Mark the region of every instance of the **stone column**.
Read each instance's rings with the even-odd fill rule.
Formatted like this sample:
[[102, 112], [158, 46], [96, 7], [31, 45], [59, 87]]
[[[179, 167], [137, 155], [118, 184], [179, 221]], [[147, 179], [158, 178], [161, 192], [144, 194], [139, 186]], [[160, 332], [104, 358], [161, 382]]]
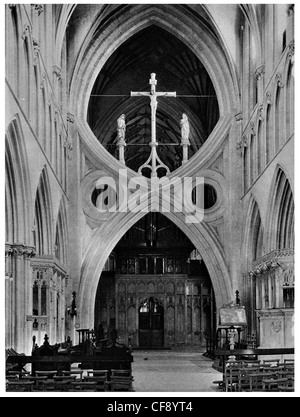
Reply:
[[32, 247], [26, 246], [19, 244], [14, 244], [12, 247], [13, 254], [12, 265], [14, 281], [13, 286], [13, 294], [14, 302], [12, 306], [14, 310], [13, 312], [14, 320], [13, 319], [14, 327], [13, 331], [14, 333], [14, 339], [12, 347], [20, 353], [30, 353], [31, 343], [28, 339], [29, 335], [29, 325], [27, 321], [28, 308], [30, 308], [29, 290], [30, 292], [32, 287], [31, 276], [30, 258], [35, 255], [34, 248]]

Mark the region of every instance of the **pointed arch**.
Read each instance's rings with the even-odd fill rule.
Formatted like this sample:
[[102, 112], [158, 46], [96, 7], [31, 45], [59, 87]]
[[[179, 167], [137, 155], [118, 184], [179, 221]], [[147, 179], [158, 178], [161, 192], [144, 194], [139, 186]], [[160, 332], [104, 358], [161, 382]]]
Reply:
[[[110, 254], [122, 236], [139, 220], [147, 213], [148, 200], [141, 207], [141, 211], [137, 213], [118, 213], [111, 222], [107, 222], [95, 232], [86, 250], [81, 272], [81, 278], [79, 286], [79, 314], [80, 326], [93, 326], [94, 320], [94, 312], [95, 296], [102, 270]], [[217, 309], [232, 300], [233, 295], [232, 284], [225, 259], [226, 259], [223, 249], [218, 240], [211, 231], [208, 225], [203, 222], [196, 224], [186, 224], [184, 213], [166, 212], [162, 213], [188, 236], [191, 242], [200, 253], [207, 267], [214, 289]]]
[[295, 92], [294, 89], [294, 72], [293, 74], [294, 69], [292, 61], [290, 61], [288, 66], [286, 78], [286, 98], [285, 96], [286, 104], [286, 140], [287, 140], [291, 137], [294, 132], [294, 97]]
[[36, 194], [35, 205], [35, 217], [34, 223], [35, 227], [34, 234], [34, 240], [36, 251], [38, 255], [51, 255], [53, 251], [52, 236], [52, 210], [51, 193], [48, 175], [47, 171], [47, 167], [44, 167], [40, 176], [39, 183]]
[[252, 268], [253, 261], [254, 262], [262, 257], [264, 253], [264, 228], [258, 204], [252, 194], [247, 212], [245, 225], [244, 230], [244, 243], [242, 251], [244, 259], [245, 270], [248, 271]]
[[63, 197], [60, 203], [60, 205], [58, 214], [56, 222], [55, 237], [55, 257], [65, 266], [67, 266], [68, 258], [68, 230], [67, 221], [66, 208], [65, 203]]
[[269, 220], [268, 227], [268, 233], [269, 239], [268, 243], [269, 247], [269, 251], [279, 249], [294, 248], [294, 199], [292, 190], [289, 179], [287, 177], [283, 168], [278, 165], [275, 171], [273, 183], [271, 190], [268, 215]]
[[16, 115], [6, 129], [5, 144], [5, 172], [6, 176], [5, 185], [5, 202], [6, 224], [6, 241], [11, 243], [15, 242], [27, 244], [30, 244], [31, 235], [30, 234], [31, 202], [31, 194], [29, 186], [30, 182], [28, 165], [24, 141], [24, 137], [18, 115]]

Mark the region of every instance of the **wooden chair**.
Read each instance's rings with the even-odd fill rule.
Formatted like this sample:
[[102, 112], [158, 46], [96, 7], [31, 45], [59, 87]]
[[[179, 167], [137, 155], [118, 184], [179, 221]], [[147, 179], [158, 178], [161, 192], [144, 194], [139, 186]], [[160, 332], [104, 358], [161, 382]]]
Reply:
[[32, 390], [35, 391], [43, 391], [43, 382], [47, 380], [47, 376], [25, 376], [27, 377], [23, 377], [22, 380], [27, 381], [33, 381], [34, 385], [33, 383]]
[[249, 374], [250, 384], [250, 392], [258, 392], [263, 391], [263, 379], [271, 378], [275, 378], [276, 376], [276, 372], [271, 373], [269, 372], [254, 372], [256, 373], [251, 373]]
[[293, 392], [295, 390], [294, 387], [294, 378], [288, 378], [288, 381], [284, 383], [278, 385], [278, 391], [283, 392]]
[[122, 391], [123, 390], [127, 391], [132, 390], [132, 385], [133, 379], [131, 370], [120, 370], [112, 369], [111, 372], [110, 378], [110, 382], [109, 384], [112, 392], [118, 390]]
[[267, 360], [263, 360], [263, 364], [265, 365], [266, 364], [270, 364], [272, 366], [279, 366], [280, 360], [278, 359], [271, 359]]
[[16, 392], [31, 392], [33, 389], [34, 381], [22, 381], [18, 380], [20, 381], [8, 381], [6, 384], [6, 391], [11, 392], [15, 391]]
[[295, 362], [295, 360], [293, 359], [284, 359], [284, 364], [294, 364]]
[[105, 391], [108, 385], [107, 377], [105, 376], [85, 376], [84, 378], [84, 382], [96, 382], [97, 386], [96, 384], [97, 391]]
[[261, 365], [261, 361], [259, 360], [244, 360], [244, 365], [246, 365], [250, 367], [251, 366], [259, 366]]
[[79, 382], [74, 381], [72, 383], [71, 381], [71, 386], [69, 389], [69, 391], [82, 391], [97, 392], [97, 382], [91, 382], [77, 381]]
[[278, 378], [278, 377], [277, 373], [273, 378], [263, 379], [262, 382], [262, 390], [265, 391], [279, 391], [278, 386], [283, 385], [288, 382], [288, 379], [286, 378]]
[[30, 372], [24, 371], [25, 370], [21, 371], [8, 371], [6, 375], [8, 376], [6, 377], [14, 377], [14, 376], [18, 378], [18, 379], [22, 379], [20, 378], [30, 375]]
[[241, 392], [246, 391], [250, 391], [250, 377], [249, 375], [254, 373], [255, 372], [259, 373], [259, 368], [247, 367], [242, 367], [244, 368], [240, 368], [238, 372], [238, 385], [236, 391]]
[[52, 378], [57, 375], [57, 371], [35, 371], [36, 376], [46, 376], [48, 378]]
[[102, 376], [108, 378], [108, 375], [110, 371], [108, 370], [88, 370], [87, 372], [87, 376], [91, 376], [102, 377]]
[[83, 374], [83, 370], [73, 370], [69, 371], [63, 371], [60, 373], [64, 376], [76, 376], [74, 377], [78, 376], [78, 379], [81, 380], [82, 380]]
[[230, 362], [226, 364], [224, 378], [224, 387], [226, 392], [235, 392], [238, 390], [239, 372], [240, 370], [244, 368], [244, 363], [243, 361], [239, 362], [235, 362]]

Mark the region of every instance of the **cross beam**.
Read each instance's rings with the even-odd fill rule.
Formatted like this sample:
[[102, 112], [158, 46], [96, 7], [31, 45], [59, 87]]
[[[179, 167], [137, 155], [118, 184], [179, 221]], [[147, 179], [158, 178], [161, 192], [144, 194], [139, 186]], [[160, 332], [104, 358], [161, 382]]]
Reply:
[[139, 168], [138, 172], [141, 173], [143, 168], [147, 168], [151, 169], [151, 177], [157, 177], [157, 170], [160, 168], [165, 168], [168, 174], [170, 172], [169, 168], [161, 161], [157, 154], [156, 148], [158, 145], [156, 138], [156, 117], [157, 101], [157, 97], [176, 97], [176, 92], [157, 92], [156, 89], [157, 82], [155, 73], [151, 73], [149, 83], [151, 85], [150, 92], [131, 92], [131, 97], [141, 96], [145, 96], [150, 98], [151, 113], [151, 142], [150, 144], [151, 148], [151, 152], [150, 156], [146, 162]]

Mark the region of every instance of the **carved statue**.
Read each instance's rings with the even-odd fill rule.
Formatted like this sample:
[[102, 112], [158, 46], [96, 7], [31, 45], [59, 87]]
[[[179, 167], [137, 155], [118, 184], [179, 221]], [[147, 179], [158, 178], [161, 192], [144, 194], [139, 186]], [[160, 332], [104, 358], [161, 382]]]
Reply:
[[184, 115], [183, 113], [182, 118], [180, 123], [181, 125], [181, 140], [182, 138], [181, 144], [183, 145], [190, 145], [189, 138], [190, 129], [189, 124], [188, 118], [185, 113]]
[[118, 143], [124, 145], [122, 146], [126, 146], [125, 141], [125, 133], [126, 129], [125, 118], [125, 114], [122, 114], [117, 120], [117, 125], [118, 139]]

